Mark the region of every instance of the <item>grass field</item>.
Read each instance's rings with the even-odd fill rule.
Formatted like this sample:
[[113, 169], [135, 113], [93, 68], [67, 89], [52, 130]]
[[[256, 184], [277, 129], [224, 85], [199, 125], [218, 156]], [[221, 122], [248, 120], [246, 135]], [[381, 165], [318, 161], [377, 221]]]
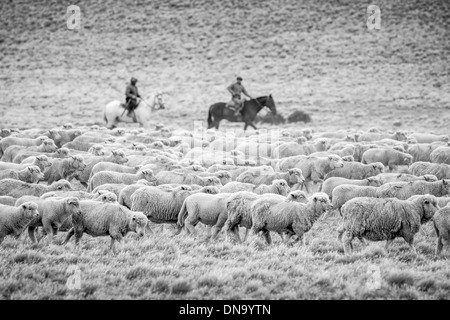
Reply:
[[[256, 96], [274, 94], [278, 112], [286, 116], [297, 109], [308, 112], [314, 120], [307, 126], [319, 130], [383, 128], [448, 134], [450, 122], [450, 4], [444, 0], [430, 2], [425, 0], [333, 1], [320, 0], [300, 2], [295, 0], [261, 1], [154, 0], [98, 1], [30, 1], [0, 1], [0, 127], [49, 128], [71, 122], [79, 126], [103, 124], [102, 107], [110, 101], [123, 98], [126, 83], [132, 75], [139, 79], [138, 88], [145, 97], [158, 88], [171, 90], [166, 110], [155, 113], [154, 123], [162, 122], [171, 128], [192, 129], [194, 120], [206, 121], [208, 105], [229, 99], [225, 87], [240, 74], [249, 92]], [[344, 255], [342, 246], [336, 239], [340, 217], [332, 216], [319, 221], [307, 235], [307, 246], [285, 246], [276, 235], [272, 247], [253, 237], [246, 243], [238, 245], [224, 241], [223, 235], [215, 242], [203, 243], [204, 232], [196, 239], [184, 234], [172, 239], [170, 229], [160, 230], [140, 240], [131, 234], [124, 240], [117, 257], [108, 252], [109, 239], [84, 237], [78, 249], [71, 243], [66, 246], [42, 243], [31, 247], [28, 240], [15, 241], [9, 238], [0, 245], [0, 298], [9, 299], [370, 299], [450, 299], [450, 270], [447, 257], [434, 258], [435, 235], [431, 225], [424, 226], [425, 234], [417, 234], [416, 245], [419, 255], [415, 257], [401, 238], [396, 240], [388, 253], [383, 249], [384, 243], [356, 244], [356, 253], [349, 257]], [[79, 4], [82, 14], [82, 29], [68, 31], [66, 9], [69, 4]], [[366, 9], [369, 4], [377, 4], [381, 10], [381, 30], [368, 30]], [[66, 283], [71, 276], [66, 272], [70, 265], [80, 269], [81, 289], [70, 290]], [[223, 123], [223, 128], [241, 128], [241, 124]]]
[[[424, 235], [419, 233], [416, 238], [417, 257], [402, 239], [396, 239], [389, 251], [385, 251], [383, 242], [363, 245], [355, 241], [355, 255], [344, 256], [342, 246], [337, 240], [337, 228], [341, 218], [332, 216], [318, 221], [307, 236], [307, 246], [282, 244], [278, 236], [274, 236], [274, 244], [270, 246], [257, 237], [250, 237], [247, 243], [235, 244], [225, 241], [223, 234], [216, 242], [204, 242], [206, 230], [200, 230], [197, 239], [184, 233], [172, 238], [173, 230], [158, 231], [159, 227], [154, 228], [156, 234], [140, 239], [135, 235], [128, 236], [119, 247], [119, 253], [114, 255], [108, 251], [109, 239], [84, 237], [78, 249], [72, 242], [64, 246], [43, 242], [33, 246], [24, 241], [5, 240], [0, 249], [1, 260], [0, 265], [0, 297], [7, 299], [331, 299], [450, 299], [450, 270], [448, 266], [448, 255], [440, 258], [434, 258], [435, 236], [431, 225], [425, 225]], [[79, 282], [70, 282], [77, 276], [68, 268], [79, 267]], [[62, 240], [65, 235], [61, 233], [56, 240]]]

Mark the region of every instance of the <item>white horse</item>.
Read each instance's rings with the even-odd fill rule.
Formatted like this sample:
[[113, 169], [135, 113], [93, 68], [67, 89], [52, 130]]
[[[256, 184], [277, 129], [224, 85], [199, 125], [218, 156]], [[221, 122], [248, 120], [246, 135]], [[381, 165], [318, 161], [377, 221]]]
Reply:
[[119, 101], [115, 100], [107, 104], [104, 109], [104, 119], [106, 123], [107, 128], [111, 129], [116, 127], [118, 122], [134, 123], [135, 122], [139, 123], [141, 127], [149, 128], [149, 124], [152, 112], [155, 111], [165, 109], [165, 104], [163, 95], [167, 92], [158, 91], [147, 99], [140, 99], [138, 106], [134, 111], [135, 115], [135, 119], [132, 117], [127, 115], [128, 111], [125, 109], [123, 104]]

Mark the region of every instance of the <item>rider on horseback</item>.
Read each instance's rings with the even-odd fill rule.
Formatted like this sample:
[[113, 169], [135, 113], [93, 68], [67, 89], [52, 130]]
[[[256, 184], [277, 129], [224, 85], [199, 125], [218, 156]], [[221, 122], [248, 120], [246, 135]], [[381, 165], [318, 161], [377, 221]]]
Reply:
[[137, 79], [133, 77], [132, 77], [129, 84], [127, 85], [125, 93], [126, 97], [126, 108], [128, 111], [127, 116], [131, 116], [132, 113], [134, 109], [136, 109], [139, 104], [140, 100], [138, 99], [141, 97], [138, 92], [138, 90], [136, 86]]
[[242, 80], [244, 80], [240, 77], [237, 77], [237, 81], [226, 88], [231, 93], [232, 97], [231, 101], [228, 102], [226, 106], [231, 108], [235, 110], [234, 116], [238, 116], [240, 112], [243, 107], [244, 103], [245, 100], [241, 98], [241, 94], [243, 93], [244, 94], [251, 99], [253, 99], [247, 92], [243, 85], [242, 84]]

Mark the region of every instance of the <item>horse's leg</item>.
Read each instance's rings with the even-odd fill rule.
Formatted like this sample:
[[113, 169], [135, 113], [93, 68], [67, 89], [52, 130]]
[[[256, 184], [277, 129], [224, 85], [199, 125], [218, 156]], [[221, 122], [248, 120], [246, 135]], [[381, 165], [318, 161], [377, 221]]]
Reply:
[[252, 127], [256, 130], [257, 130], [256, 126], [251, 122], [250, 123], [251, 128]]
[[246, 122], [244, 127], [244, 131], [246, 131], [249, 124]]

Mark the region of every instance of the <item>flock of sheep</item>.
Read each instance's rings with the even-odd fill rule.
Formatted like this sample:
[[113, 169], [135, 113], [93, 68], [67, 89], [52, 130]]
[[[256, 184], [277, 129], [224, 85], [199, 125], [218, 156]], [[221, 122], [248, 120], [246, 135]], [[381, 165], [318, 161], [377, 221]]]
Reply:
[[92, 236], [111, 236], [111, 251], [116, 252], [115, 243], [131, 231], [143, 236], [156, 224], [171, 224], [176, 226], [175, 236], [183, 231], [195, 235], [198, 222], [211, 227], [207, 239], [216, 239], [223, 227], [231, 241], [241, 242], [239, 227], [246, 228], [244, 242], [250, 229], [255, 234], [261, 234], [270, 245], [272, 232], [278, 233], [284, 242], [304, 240], [304, 236], [320, 218], [335, 210], [342, 216], [342, 223], [337, 229], [346, 254], [351, 253], [353, 239], [376, 241], [387, 240], [386, 249], [396, 237], [403, 237], [415, 253], [414, 238], [422, 224], [432, 220], [438, 237], [436, 254], [441, 254], [445, 241], [450, 240], [450, 177], [450, 149], [448, 136], [402, 132], [386, 133], [374, 128], [366, 132], [351, 131], [314, 133], [309, 129], [287, 129], [274, 132], [258, 132], [243, 136], [211, 130], [171, 130], [159, 124], [153, 131], [116, 129], [111, 130], [97, 126], [78, 128], [66, 123], [63, 127], [50, 130], [25, 130], [1, 129], [0, 146], [0, 244], [8, 234], [18, 239], [26, 228], [32, 243], [38, 242], [36, 234], [50, 239], [59, 232], [68, 232], [64, 244], [74, 236], [77, 244], [85, 233]]

